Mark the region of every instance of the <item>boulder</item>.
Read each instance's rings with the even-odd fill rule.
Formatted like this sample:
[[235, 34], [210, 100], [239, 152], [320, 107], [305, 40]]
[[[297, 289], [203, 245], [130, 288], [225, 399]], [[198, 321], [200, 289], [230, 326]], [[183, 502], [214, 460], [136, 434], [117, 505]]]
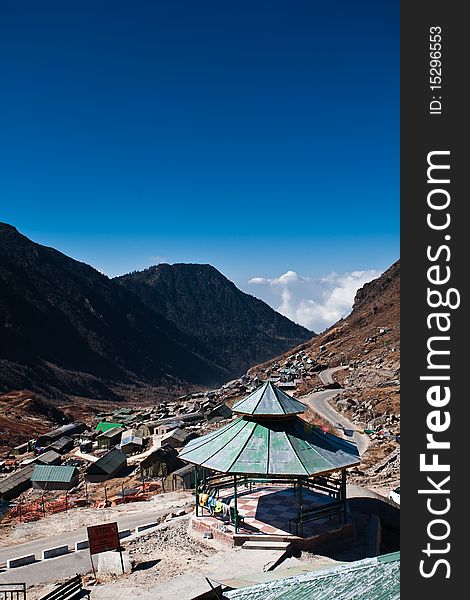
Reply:
[[128, 552], [122, 552], [122, 563], [121, 560], [120, 553], [116, 551], [102, 552], [98, 556], [98, 562], [97, 573], [104, 575], [122, 575], [122, 564], [124, 564], [124, 573], [129, 573], [132, 571], [133, 563]]

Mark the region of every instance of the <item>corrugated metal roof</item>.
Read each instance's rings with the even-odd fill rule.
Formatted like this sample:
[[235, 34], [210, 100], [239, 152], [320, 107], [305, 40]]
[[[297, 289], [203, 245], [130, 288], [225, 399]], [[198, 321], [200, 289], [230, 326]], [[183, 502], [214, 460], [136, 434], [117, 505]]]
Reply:
[[116, 448], [111, 450], [102, 457], [95, 462], [91, 464], [88, 468], [87, 472], [91, 474], [97, 474], [103, 472], [107, 474], [111, 474], [121, 467], [127, 464], [127, 458], [125, 454]]
[[224, 597], [232, 600], [373, 600], [400, 600], [400, 560], [399, 553], [381, 557], [363, 560], [318, 572], [310, 573], [234, 590], [224, 593]]
[[162, 446], [166, 440], [173, 438], [177, 441], [183, 444], [191, 434], [191, 432], [185, 430], [180, 428], [176, 428], [169, 431], [161, 437]]
[[36, 465], [31, 477], [31, 481], [46, 482], [59, 482], [70, 483], [78, 472], [77, 468], [72, 466]]
[[96, 431], [99, 432], [103, 433], [111, 429], [116, 428], [122, 427], [121, 423], [101, 422], [96, 426]]
[[64, 436], [57, 440], [51, 444], [50, 444], [49, 448], [55, 451], [59, 452], [71, 444], [73, 445], [73, 439], [69, 437], [65, 436]]
[[13, 489], [18, 485], [30, 479], [36, 465], [34, 464], [29, 464], [4, 478], [0, 480], [0, 496], [5, 493]]
[[109, 429], [101, 433], [98, 437], [99, 438], [112, 438], [121, 436], [126, 431], [121, 427], [117, 426]]
[[178, 457], [177, 451], [172, 447], [168, 445], [165, 445], [156, 449], [149, 455], [143, 459], [140, 465], [142, 469], [146, 469], [157, 463], [162, 463], [167, 465], [169, 472], [181, 467], [184, 464]]
[[260, 415], [270, 415], [277, 416], [299, 414], [305, 412], [306, 406], [281, 390], [271, 382], [267, 381], [263, 385], [248, 396], [235, 404], [232, 408], [233, 412], [241, 414]]
[[37, 463], [44, 464], [50, 464], [54, 462], [59, 462], [61, 461], [61, 457], [59, 453], [54, 450], [51, 449], [44, 452], [39, 455], [35, 460]]
[[327, 434], [297, 416], [278, 420], [242, 416], [226, 426], [189, 442], [178, 456], [188, 462], [206, 467], [223, 473], [242, 474], [306, 476], [325, 473], [359, 464], [359, 453], [356, 445], [331, 434]]
[[130, 444], [142, 445], [142, 437], [138, 435], [135, 431], [126, 431], [122, 433], [121, 440], [121, 447]]

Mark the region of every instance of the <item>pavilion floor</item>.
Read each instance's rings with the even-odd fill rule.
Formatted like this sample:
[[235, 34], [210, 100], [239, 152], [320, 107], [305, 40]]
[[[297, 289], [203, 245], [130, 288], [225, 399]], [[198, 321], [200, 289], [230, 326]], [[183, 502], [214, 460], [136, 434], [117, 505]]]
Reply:
[[[261, 487], [257, 486], [250, 490], [238, 489], [238, 511], [244, 520], [239, 524], [237, 537], [244, 538], [251, 536], [278, 536], [284, 539], [304, 539], [314, 537], [344, 528], [348, 529], [352, 527], [350, 522], [342, 523], [336, 515], [330, 519], [321, 519], [304, 524], [302, 536], [298, 536], [289, 531], [289, 520], [297, 516], [299, 511], [299, 499], [298, 492], [292, 487], [275, 487], [271, 486]], [[210, 531], [215, 538], [232, 542], [235, 535], [234, 526], [218, 518], [210, 516], [208, 510], [199, 509], [199, 517], [193, 516], [192, 523], [193, 528], [203, 531]], [[302, 489], [302, 502], [303, 510], [325, 506], [335, 500], [325, 494], [315, 493], [308, 489]], [[220, 499], [230, 501], [233, 497], [233, 492], [228, 490], [220, 495]]]

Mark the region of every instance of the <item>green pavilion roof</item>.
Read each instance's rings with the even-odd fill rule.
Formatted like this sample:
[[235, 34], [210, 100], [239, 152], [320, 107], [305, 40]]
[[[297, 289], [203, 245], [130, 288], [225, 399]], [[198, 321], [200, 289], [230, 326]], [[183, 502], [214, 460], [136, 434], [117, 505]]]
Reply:
[[305, 412], [306, 406], [302, 403], [287, 394], [268, 381], [248, 396], [235, 404], [232, 408], [233, 411], [240, 414], [266, 416], [270, 415], [275, 416], [279, 416], [299, 414]]
[[370, 600], [400, 600], [400, 557], [399, 552], [372, 558], [365, 559], [319, 571], [291, 576], [229, 591], [224, 593], [224, 597], [235, 600], [271, 600], [275, 598], [279, 600], [349, 600], [353, 599]]
[[228, 474], [239, 474], [289, 476], [311, 476], [330, 472], [359, 464], [360, 460], [357, 445], [325, 432], [294, 415], [287, 419], [279, 419], [242, 416], [222, 428], [189, 442], [178, 456], [187, 462]]

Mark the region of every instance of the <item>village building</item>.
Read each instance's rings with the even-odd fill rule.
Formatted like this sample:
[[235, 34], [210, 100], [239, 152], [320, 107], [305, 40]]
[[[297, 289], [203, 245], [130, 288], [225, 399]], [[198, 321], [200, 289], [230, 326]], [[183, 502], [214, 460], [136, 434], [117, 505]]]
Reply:
[[176, 428], [169, 431], [162, 436], [161, 441], [161, 446], [168, 445], [174, 448], [181, 448], [184, 444], [197, 437], [197, 434], [184, 429]]
[[18, 456], [26, 453], [31, 450], [30, 449], [30, 442], [26, 442], [22, 444], [15, 447], [11, 450], [11, 454], [15, 456]]
[[68, 436], [64, 436], [47, 447], [46, 450], [52, 450], [60, 454], [64, 454], [68, 452], [73, 449], [74, 445], [74, 440]]
[[232, 418], [233, 414], [232, 409], [225, 404], [226, 403], [221, 403], [208, 412], [207, 417], [208, 420], [218, 417], [220, 417], [224, 419], [228, 419]]
[[100, 421], [97, 425], [95, 429], [95, 432], [99, 434], [106, 432], [111, 429], [116, 428], [122, 428], [124, 425], [120, 422], [114, 422]]
[[124, 429], [121, 427], [113, 427], [100, 434], [97, 438], [98, 448], [103, 449], [110, 449], [120, 444], [122, 433], [123, 435]]
[[121, 451], [127, 454], [133, 454], [142, 451], [143, 447], [143, 442], [142, 437], [137, 434], [134, 430], [130, 430], [122, 433], [121, 438], [120, 447]]
[[139, 435], [143, 438], [147, 438], [151, 436], [155, 433], [156, 433], [156, 429], [158, 425], [157, 422], [149, 421], [148, 422], [140, 423], [137, 426], [136, 430], [138, 435]]
[[32, 474], [31, 479], [33, 489], [40, 489], [45, 491], [56, 490], [69, 490], [78, 485], [79, 481], [79, 470], [73, 466], [36, 465]]
[[140, 468], [141, 476], [145, 478], [158, 478], [165, 477], [185, 465], [178, 457], [177, 451], [173, 447], [166, 445], [155, 450], [151, 454], [144, 458], [140, 464]]
[[8, 501], [17, 497], [26, 490], [31, 487], [31, 476], [35, 468], [35, 464], [31, 463], [0, 480], [0, 500]]
[[64, 436], [70, 436], [82, 433], [86, 428], [85, 424], [80, 422], [68, 424], [60, 427], [47, 433], [40, 435], [36, 440], [36, 448], [44, 448], [50, 445]]
[[86, 479], [91, 482], [100, 482], [119, 476], [127, 466], [127, 458], [125, 454], [118, 449], [114, 448], [107, 453], [95, 462], [90, 464], [85, 475]]
[[49, 465], [59, 465], [62, 460], [61, 455], [57, 452], [51, 449], [50, 450], [46, 450], [39, 455], [34, 461], [36, 464]]
[[186, 465], [178, 469], [166, 477], [164, 484], [164, 492], [182, 490], [189, 490], [194, 489], [195, 483], [195, 468], [191, 465]]

